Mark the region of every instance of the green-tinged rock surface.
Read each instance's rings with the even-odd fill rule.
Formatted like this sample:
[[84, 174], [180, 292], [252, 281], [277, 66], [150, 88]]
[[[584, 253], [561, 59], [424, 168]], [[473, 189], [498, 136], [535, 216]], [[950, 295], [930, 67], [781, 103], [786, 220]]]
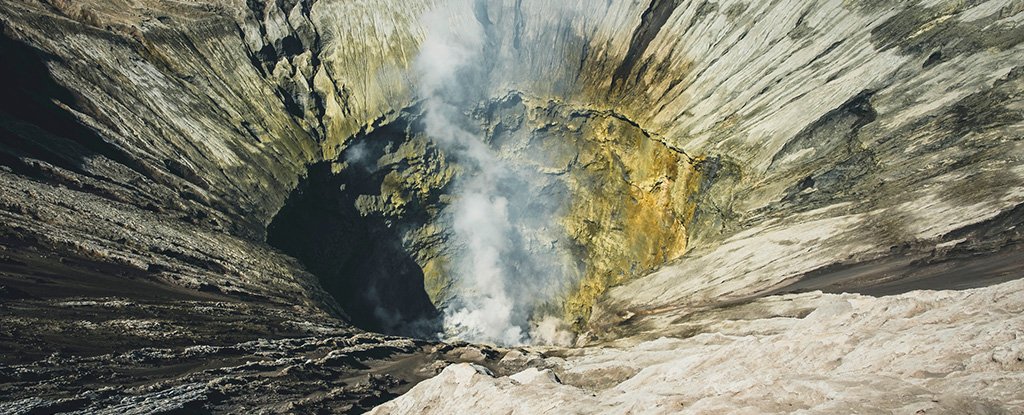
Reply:
[[[919, 1], [743, 0], [645, 1], [441, 0], [0, 0], [0, 394], [0, 412], [362, 412], [438, 373], [442, 377], [379, 414], [430, 402], [438, 412], [505, 408], [444, 402], [454, 384], [539, 399], [518, 410], [552, 414], [574, 400], [580, 412], [687, 411], [820, 412], [882, 411], [1019, 412], [1021, 328], [1012, 325], [1021, 276], [1024, 191], [1024, 3], [1018, 0]], [[555, 332], [562, 348], [508, 349], [436, 342], [445, 308], [458, 302], [464, 241], [458, 240], [450, 214], [474, 161], [427, 133], [432, 102], [422, 86], [433, 81], [421, 65], [458, 60], [427, 47], [438, 31], [479, 46], [452, 111], [528, 194], [525, 205], [545, 214], [543, 230], [524, 237], [524, 252], [541, 253], [559, 263], [557, 283], [531, 289], [531, 330]], [[770, 362], [763, 388], [742, 384], [757, 356]], [[884, 368], [886, 341], [906, 359], [897, 370]], [[678, 348], [709, 359], [708, 368], [673, 355]], [[812, 360], [808, 366], [781, 365], [787, 352]], [[864, 357], [865, 366], [853, 367], [836, 349]], [[749, 352], [752, 357], [732, 366], [725, 357]], [[616, 397], [633, 389], [646, 391], [637, 399]], [[914, 397], [905, 406], [885, 391]], [[931, 357], [906, 344], [925, 342]], [[828, 405], [846, 387], [857, 392]], [[812, 348], [821, 338], [838, 345]]]

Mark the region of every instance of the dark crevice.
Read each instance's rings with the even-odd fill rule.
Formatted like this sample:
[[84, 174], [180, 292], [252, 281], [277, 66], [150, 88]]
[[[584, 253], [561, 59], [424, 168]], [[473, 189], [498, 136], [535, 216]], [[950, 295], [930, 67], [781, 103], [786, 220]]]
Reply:
[[282, 49], [283, 53], [287, 56], [294, 56], [303, 53], [305, 49], [301, 41], [294, 35], [289, 35], [282, 39]]
[[807, 65], [813, 64], [819, 60], [832, 52], [837, 48], [845, 42], [841, 40], [833, 43], [830, 46], [810, 60]]
[[[513, 28], [513, 47], [517, 50], [521, 49], [522, 35], [524, 24], [524, 19], [522, 9], [522, 0], [516, 0]], [[584, 44], [584, 48], [586, 48], [587, 44]], [[583, 55], [586, 55], [585, 51]]]
[[936, 51], [931, 54], [922, 65], [923, 68], [926, 69], [941, 63], [943, 59], [941, 51]]
[[[440, 331], [437, 311], [425, 291], [423, 272], [414, 259], [404, 248], [401, 233], [402, 225], [386, 217], [362, 211], [356, 206], [360, 196], [377, 196], [387, 175], [400, 165], [379, 169], [373, 162], [362, 164], [356, 160], [376, 160], [406, 137], [403, 126], [388, 123], [370, 134], [353, 138], [353, 145], [340, 156], [342, 160], [349, 159], [348, 167], [339, 172], [332, 170], [332, 163], [324, 162], [312, 165], [307, 176], [292, 193], [267, 230], [269, 244], [300, 260], [309, 271], [317, 276], [325, 290], [335, 298], [358, 327], [376, 332], [424, 337]], [[425, 212], [411, 205], [403, 220], [426, 222]]]
[[483, 0], [477, 0], [474, 4], [474, 13], [475, 19], [479, 22], [486, 32], [492, 33], [494, 29], [493, 27], [493, 23], [490, 19], [488, 13], [487, 2]]
[[641, 16], [641, 22], [634, 31], [626, 54], [622, 62], [615, 70], [612, 80], [612, 90], [621, 87], [653, 40], [661, 30], [680, 3], [680, 0], [652, 0], [648, 7]]
[[0, 54], [5, 58], [0, 61], [0, 77], [5, 83], [0, 90], [0, 115], [3, 119], [5, 134], [0, 151], [15, 157], [22, 156], [31, 156], [77, 172], [82, 172], [79, 166], [85, 155], [102, 155], [114, 160], [123, 159], [124, 155], [62, 107], [58, 103], [77, 109], [82, 107], [74, 93], [61, 85], [51, 77], [46, 62], [58, 59], [8, 37], [2, 23], [0, 25]]
[[84, 165], [87, 160], [102, 157], [122, 165], [155, 182], [174, 188], [165, 175], [146, 162], [133, 156], [116, 144], [101, 137], [95, 130], [81, 122], [71, 111], [84, 114], [94, 119], [104, 119], [93, 104], [64, 86], [51, 76], [48, 63], [64, 64], [60, 59], [12, 38], [0, 21], [0, 64], [0, 78], [4, 83], [0, 89], [0, 160], [21, 173], [38, 180], [53, 180], [53, 177], [44, 177], [37, 168], [28, 165], [26, 159], [36, 159], [87, 176], [94, 176]]

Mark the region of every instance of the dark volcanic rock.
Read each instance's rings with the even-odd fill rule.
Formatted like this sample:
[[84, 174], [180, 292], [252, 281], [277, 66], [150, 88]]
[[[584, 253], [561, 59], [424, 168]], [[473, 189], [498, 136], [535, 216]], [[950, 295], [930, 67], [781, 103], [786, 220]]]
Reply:
[[[940, 408], [1020, 408], [1020, 282], [1024, 261], [1024, 103], [1024, 7], [1019, 0], [889, 1], [476, 1], [444, 10], [448, 31], [480, 26], [485, 85], [464, 111], [478, 122], [497, 155], [531, 165], [573, 200], [555, 221], [572, 241], [554, 241], [580, 257], [586, 268], [546, 310], [584, 334], [578, 342], [616, 346], [559, 352], [563, 357], [461, 344], [440, 344], [364, 332], [350, 323], [399, 333], [368, 297], [371, 288], [399, 291], [426, 284], [426, 291], [379, 294], [403, 317], [433, 317], [452, 285], [444, 276], [444, 230], [433, 222], [460, 167], [402, 125], [403, 112], [417, 107], [415, 58], [432, 28], [420, 16], [440, 2], [429, 0], [0, 0], [0, 413], [358, 413], [390, 399], [454, 362], [467, 361], [395, 408], [413, 408], [425, 401], [501, 409], [480, 396], [450, 403], [451, 392], [522, 391], [554, 408], [599, 398], [610, 404], [663, 409], [862, 412]], [[375, 173], [361, 178], [345, 165], [359, 140], [375, 140]], [[775, 385], [751, 387], [754, 365], [763, 365]], [[896, 294], [918, 289], [964, 289], [996, 285], [975, 291]], [[648, 387], [646, 393], [621, 394], [616, 385]], [[341, 216], [319, 203], [348, 204]], [[837, 391], [849, 391], [842, 405], [829, 406]], [[491, 378], [526, 369], [520, 380]]]

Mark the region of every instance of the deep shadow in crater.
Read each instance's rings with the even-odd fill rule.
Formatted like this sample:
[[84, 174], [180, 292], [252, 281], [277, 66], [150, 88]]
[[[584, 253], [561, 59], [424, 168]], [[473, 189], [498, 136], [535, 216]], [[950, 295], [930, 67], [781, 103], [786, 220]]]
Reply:
[[387, 151], [406, 139], [405, 126], [400, 123], [384, 126], [367, 135], [356, 137], [346, 152], [360, 151], [360, 155], [342, 153], [340, 158], [370, 160], [365, 163], [352, 163], [340, 172], [332, 172], [330, 161], [314, 164], [270, 224], [267, 231], [267, 243], [300, 260], [308, 270], [317, 276], [323, 288], [337, 300], [356, 326], [370, 331], [424, 338], [432, 336], [441, 331], [440, 315], [425, 291], [423, 270], [403, 248], [400, 230], [409, 223], [424, 223], [428, 220], [425, 208], [414, 203], [408, 205], [401, 224], [380, 215], [363, 215], [356, 206], [359, 195], [379, 196], [385, 176], [401, 166], [376, 167], [375, 162]]

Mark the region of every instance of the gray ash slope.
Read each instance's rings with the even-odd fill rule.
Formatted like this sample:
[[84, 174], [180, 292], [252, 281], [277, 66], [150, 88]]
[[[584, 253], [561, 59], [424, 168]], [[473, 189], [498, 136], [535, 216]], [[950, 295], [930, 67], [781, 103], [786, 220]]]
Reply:
[[[660, 336], [684, 339], [670, 345], [681, 350], [717, 350], [758, 356], [773, 345], [828, 355], [786, 330], [807, 330], [805, 317], [821, 307], [823, 337], [844, 322], [864, 331], [856, 339], [932, 343], [919, 349], [894, 347], [912, 365], [926, 366], [924, 352], [947, 368], [887, 371], [886, 382], [871, 383], [857, 369], [826, 361], [809, 368], [765, 365], [781, 384], [809, 373], [848, 373], [870, 391], [903, 391], [941, 410], [1020, 410], [1022, 397], [1003, 390], [1019, 384], [1020, 341], [1013, 282], [962, 294], [927, 294], [917, 297], [846, 297], [855, 315], [824, 291], [890, 295], [917, 289], [969, 289], [999, 283], [1021, 276], [1021, 207], [1024, 202], [1024, 112], [1021, 100], [1024, 3], [1009, 0], [886, 2], [609, 1], [580, 8], [566, 2], [525, 1], [477, 2], [450, 10], [451, 17], [482, 25], [493, 63], [486, 98], [524, 96], [523, 125], [585, 141], [571, 134], [597, 134], [593, 150], [557, 150], [570, 161], [620, 151], [596, 176], [627, 171], [622, 200], [575, 211], [629, 211], [625, 206], [662, 206], [686, 249], [649, 254], [660, 261], [652, 274], [636, 260], [637, 276], [589, 278], [566, 303], [566, 319], [576, 319], [581, 343], [609, 347], [551, 351], [544, 357], [474, 346], [459, 347], [364, 332], [350, 325], [345, 302], [307, 259], [268, 246], [266, 229], [313, 168], [332, 169], [352, 140], [392, 126], [417, 102], [409, 68], [427, 31], [418, 16], [442, 2], [341, 1], [0, 0], [0, 165], [0, 408], [4, 413], [97, 412], [362, 412], [405, 391], [451, 362], [473, 360], [506, 375], [522, 361], [557, 372], [562, 383], [512, 384], [477, 371], [449, 373], [408, 398], [423, 401], [451, 392], [451, 376], [472, 380], [482, 391], [582, 402], [581, 412], [622, 409], [611, 386], [621, 383], [643, 391], [650, 376], [680, 365], [657, 354]], [[982, 336], [965, 351], [901, 325], [908, 337], [870, 336], [902, 303], [927, 310], [944, 300], [949, 308], [972, 306], [1009, 323], [985, 338], [980, 316], [935, 317], [953, 334]], [[640, 213], [617, 222], [581, 221], [598, 229], [587, 248], [626, 252], [650, 241], [634, 236], [651, 228]], [[661, 408], [785, 410], [737, 392], [732, 405], [703, 400], [716, 392], [701, 389]], [[625, 129], [673, 154], [672, 173], [664, 175], [622, 147]], [[882, 393], [854, 396], [878, 410], [904, 408]], [[793, 399], [811, 412], [855, 408]], [[399, 154], [394, 164], [408, 170], [419, 154]], [[594, 261], [620, 268], [619, 258], [591, 254]], [[445, 183], [412, 182], [431, 195]], [[619, 350], [637, 364], [611, 364]], [[686, 374], [727, 383], [710, 371]], [[948, 399], [957, 380], [969, 386]], [[601, 402], [591, 402], [578, 391], [593, 391]], [[990, 311], [977, 297], [992, 296]]]

